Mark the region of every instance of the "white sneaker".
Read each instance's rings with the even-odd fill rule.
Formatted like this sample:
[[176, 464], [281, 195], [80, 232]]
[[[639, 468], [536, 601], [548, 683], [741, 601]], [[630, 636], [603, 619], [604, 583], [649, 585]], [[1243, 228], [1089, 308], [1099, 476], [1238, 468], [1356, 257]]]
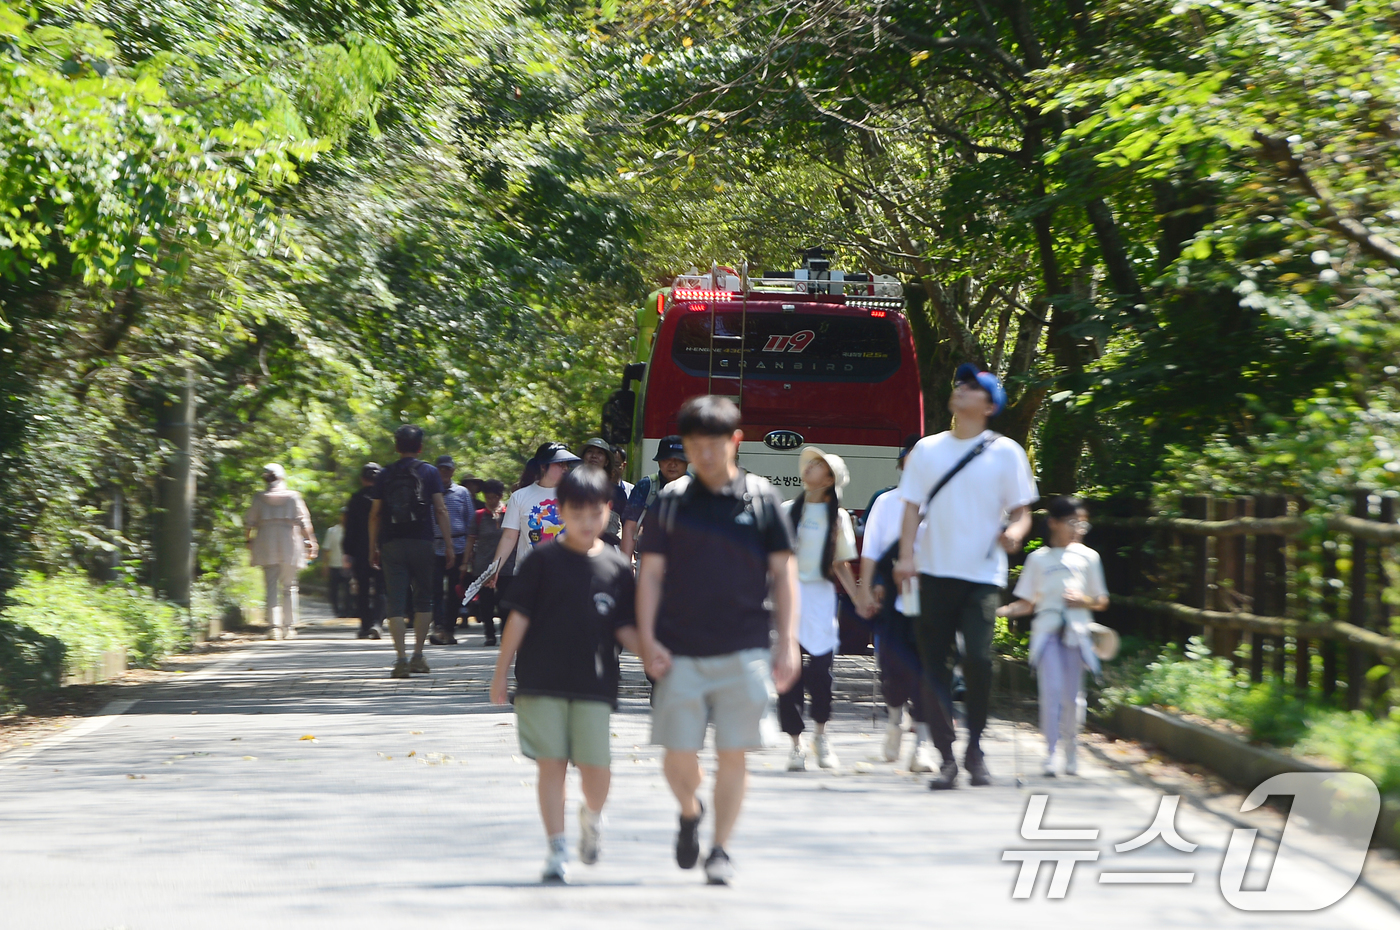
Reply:
[[1056, 772], [1053, 754], [1049, 754], [1043, 759], [1042, 770], [1042, 774], [1047, 777], [1056, 777]]
[[805, 754], [799, 745], [794, 745], [790, 753], [787, 766], [787, 771], [792, 772], [797, 772], [806, 771], [806, 758]]
[[903, 735], [903, 731], [898, 719], [892, 715], [887, 727], [883, 745], [883, 757], [886, 762], [897, 762], [900, 756], [900, 751]]
[[580, 803], [578, 811], [580, 830], [578, 853], [580, 862], [586, 865], [592, 865], [596, 863], [599, 857], [602, 827], [602, 812], [594, 813], [587, 808], [586, 804]]
[[283, 639], [283, 629], [279, 626], [271, 629], [268, 635], [269, 640], [280, 641]]
[[297, 632], [295, 626], [287, 626], [283, 633], [283, 638], [289, 640], [297, 637]]
[[932, 760], [930, 749], [926, 743], [917, 744], [910, 760], [909, 771], [913, 773], [930, 773], [936, 771], [938, 767]]
[[1064, 769], [1064, 774], [1071, 776], [1078, 776], [1077, 754], [1072, 746], [1066, 753]]
[[814, 736], [814, 748], [817, 758], [819, 767], [826, 769], [833, 769], [839, 767], [839, 759], [830, 746], [829, 738], [825, 733]]
[[541, 877], [542, 883], [567, 883], [567, 869], [568, 857], [566, 845], [561, 841], [559, 844], [551, 846]]

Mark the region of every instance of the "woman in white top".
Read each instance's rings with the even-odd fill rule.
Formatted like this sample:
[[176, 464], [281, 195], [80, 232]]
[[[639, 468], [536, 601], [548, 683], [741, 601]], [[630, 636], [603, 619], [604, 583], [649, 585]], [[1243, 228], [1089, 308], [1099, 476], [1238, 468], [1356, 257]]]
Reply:
[[839, 763], [824, 732], [831, 713], [834, 652], [839, 643], [836, 580], [863, 610], [868, 594], [857, 585], [849, 563], [857, 557], [853, 526], [849, 514], [840, 507], [840, 493], [849, 480], [848, 469], [840, 457], [810, 446], [801, 451], [800, 464], [804, 495], [784, 506], [795, 531], [800, 603], [798, 640], [804, 654], [803, 672], [792, 688], [778, 697], [780, 726], [793, 739], [788, 771], [805, 771], [805, 757], [800, 741], [804, 693], [810, 696], [810, 708], [815, 727], [813, 746], [820, 768], [835, 768]]
[[1082, 502], [1076, 497], [1057, 497], [1048, 504], [1048, 545], [1028, 555], [1014, 592], [1017, 600], [997, 610], [1000, 617], [1022, 616], [1033, 612], [1029, 661], [1037, 674], [1041, 729], [1048, 745], [1043, 770], [1046, 776], [1055, 776], [1054, 756], [1057, 745], [1063, 741], [1066, 775], [1077, 774], [1076, 740], [1085, 716], [1084, 668], [1099, 674], [1099, 662], [1092, 645], [1091, 612], [1107, 609], [1108, 597], [1099, 554], [1080, 542], [1090, 525]]
[[300, 494], [286, 486], [285, 470], [279, 464], [267, 464], [261, 474], [267, 488], [256, 495], [244, 518], [252, 565], [264, 568], [270, 638], [281, 639], [295, 637], [295, 624], [298, 619], [298, 574], [308, 561], [317, 557], [318, 548], [309, 512]]

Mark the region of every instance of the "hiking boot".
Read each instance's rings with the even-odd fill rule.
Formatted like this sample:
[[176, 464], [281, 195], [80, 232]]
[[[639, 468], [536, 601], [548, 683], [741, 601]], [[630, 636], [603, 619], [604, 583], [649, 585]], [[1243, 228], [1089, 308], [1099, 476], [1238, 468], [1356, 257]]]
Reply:
[[928, 786], [930, 790], [949, 790], [956, 787], [958, 767], [951, 758], [945, 758], [940, 766], [938, 775], [929, 782]]
[[902, 709], [897, 715], [892, 713], [888, 721], [883, 746], [883, 757], [886, 762], [895, 762], [899, 759], [903, 733], [900, 719], [903, 715]]
[[913, 773], [933, 773], [937, 768], [933, 762], [929, 748], [921, 743], [916, 745], [910, 760], [909, 771]]
[[403, 657], [399, 657], [394, 664], [390, 677], [393, 679], [406, 679], [410, 677], [410, 666], [408, 660]]
[[734, 876], [734, 867], [726, 852], [720, 846], [714, 846], [704, 865], [708, 885], [728, 885]]
[[829, 737], [823, 733], [815, 736], [814, 741], [814, 748], [819, 767], [825, 769], [836, 769], [839, 765], [839, 759], [831, 747]]
[[431, 670], [422, 653], [415, 653], [412, 658], [408, 666], [410, 672], [417, 673], [427, 673]]
[[799, 745], [794, 745], [791, 750], [787, 765], [787, 771], [792, 772], [801, 772], [806, 770], [806, 755]]
[[690, 869], [696, 865], [699, 855], [698, 828], [704, 816], [705, 810], [703, 803], [697, 800], [699, 811], [695, 818], [691, 819], [681, 816], [679, 822], [679, 829], [676, 844], [676, 859], [678, 866], [684, 869]]
[[971, 786], [988, 786], [992, 784], [992, 779], [983, 757], [980, 753], [975, 755], [968, 754], [964, 759], [964, 765], [969, 773]]
[[586, 865], [592, 865], [596, 863], [599, 857], [602, 827], [602, 813], [589, 810], [586, 804], [580, 803], [578, 811], [580, 830], [578, 853], [580, 862]]

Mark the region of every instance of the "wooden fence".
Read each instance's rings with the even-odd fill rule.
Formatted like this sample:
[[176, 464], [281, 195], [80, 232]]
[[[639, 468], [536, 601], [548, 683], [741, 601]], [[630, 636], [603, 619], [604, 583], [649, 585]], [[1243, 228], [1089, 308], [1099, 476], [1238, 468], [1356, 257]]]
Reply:
[[1350, 514], [1316, 515], [1308, 502], [1276, 494], [1221, 499], [1195, 495], [1181, 499], [1181, 517], [1149, 515], [1141, 501], [1110, 500], [1093, 505], [1093, 529], [1085, 542], [1102, 554], [1112, 602], [1107, 622], [1121, 632], [1165, 643], [1203, 635], [1214, 653], [1248, 662], [1250, 679], [1293, 687], [1301, 696], [1312, 692], [1356, 708], [1384, 711], [1400, 653], [1391, 619], [1400, 589], [1395, 549], [1400, 543], [1395, 497], [1359, 490], [1350, 496]]

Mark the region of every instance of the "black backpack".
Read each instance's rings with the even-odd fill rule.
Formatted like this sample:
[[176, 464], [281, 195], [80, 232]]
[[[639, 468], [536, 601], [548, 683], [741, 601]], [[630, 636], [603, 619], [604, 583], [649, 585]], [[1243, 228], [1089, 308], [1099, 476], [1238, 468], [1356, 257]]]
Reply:
[[418, 463], [416, 459], [408, 460], [391, 467], [391, 473], [385, 481], [383, 497], [391, 524], [410, 524], [426, 519], [426, 499], [424, 495], [423, 482], [416, 467]]

